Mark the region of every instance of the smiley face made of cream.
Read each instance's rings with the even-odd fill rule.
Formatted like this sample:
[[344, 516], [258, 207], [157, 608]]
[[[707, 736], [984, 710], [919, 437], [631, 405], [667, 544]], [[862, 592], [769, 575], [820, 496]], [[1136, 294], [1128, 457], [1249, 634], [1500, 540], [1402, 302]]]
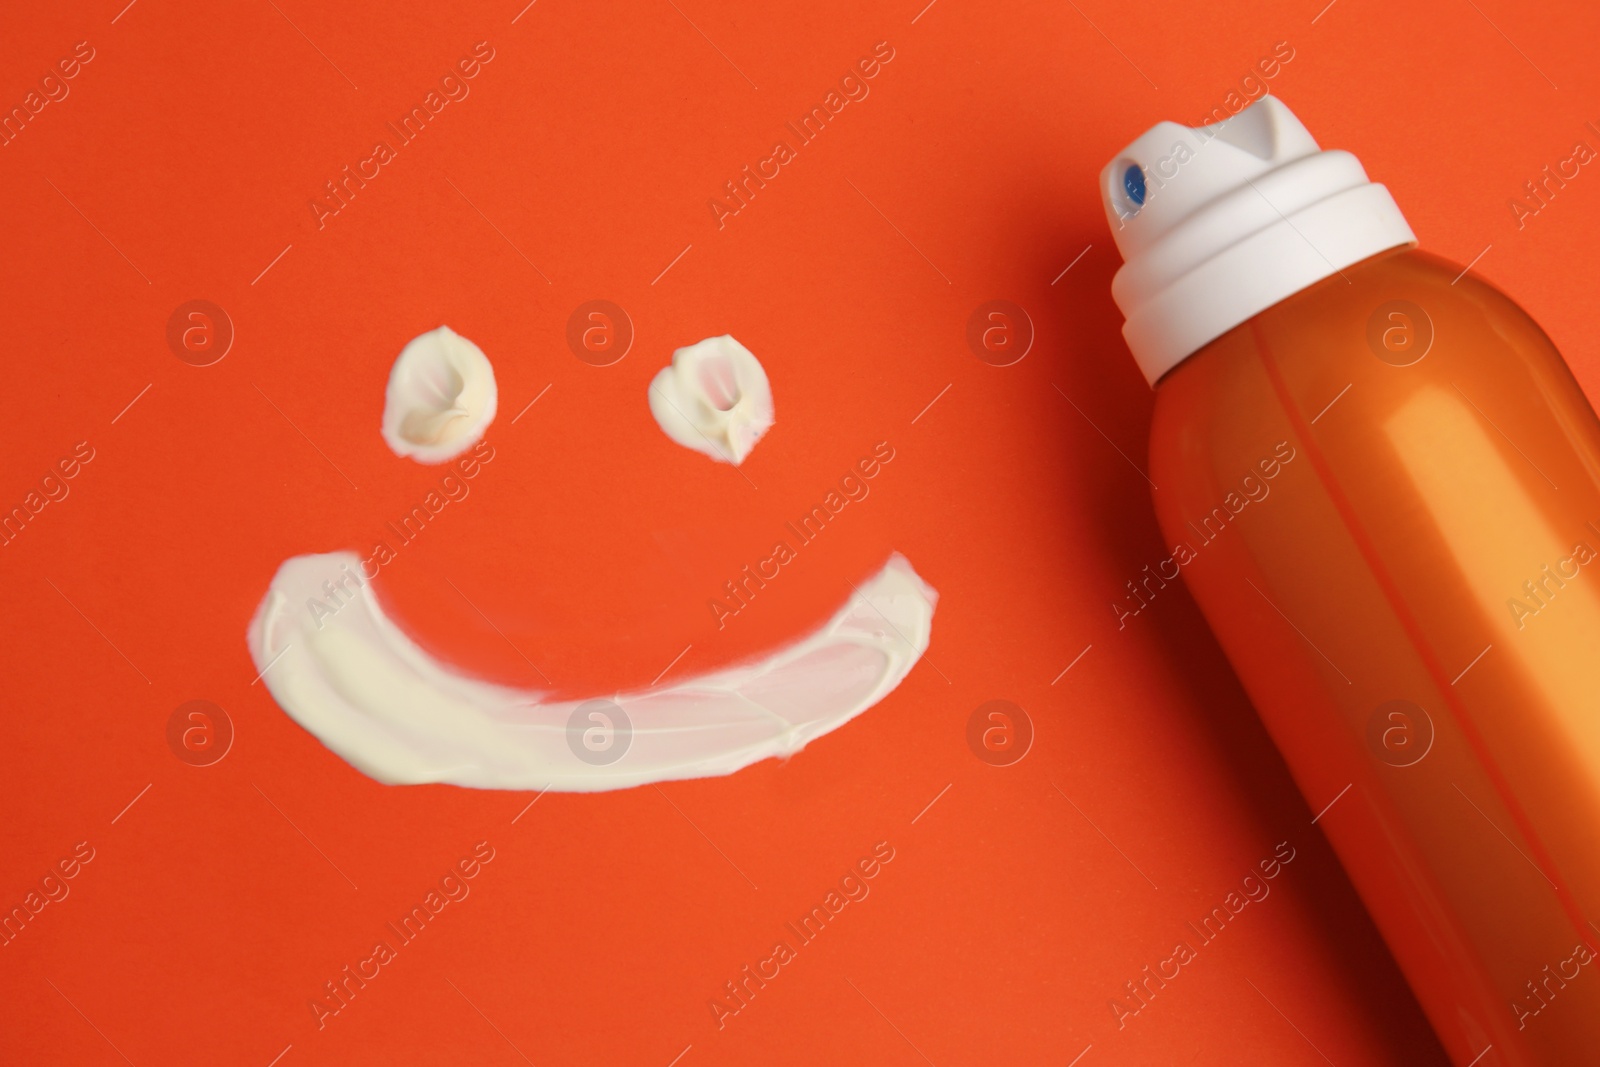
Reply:
[[[731, 773], [770, 756], [787, 757], [878, 703], [907, 676], [928, 647], [937, 594], [897, 552], [831, 618], [808, 634], [740, 664], [683, 680], [572, 699], [477, 679], [428, 652], [385, 612], [374, 592], [377, 567], [351, 550], [292, 557], [279, 567], [246, 632], [250, 655], [277, 704], [338, 756], [385, 784], [449, 783], [464, 787], [585, 792]], [[408, 343], [390, 373], [382, 431], [393, 452], [426, 463], [446, 463], [477, 445], [495, 415], [497, 397], [492, 365], [476, 345], [443, 326]], [[740, 463], [774, 422], [769, 380], [754, 355], [729, 336], [679, 350], [650, 387], [651, 412], [671, 439], [723, 462]]]

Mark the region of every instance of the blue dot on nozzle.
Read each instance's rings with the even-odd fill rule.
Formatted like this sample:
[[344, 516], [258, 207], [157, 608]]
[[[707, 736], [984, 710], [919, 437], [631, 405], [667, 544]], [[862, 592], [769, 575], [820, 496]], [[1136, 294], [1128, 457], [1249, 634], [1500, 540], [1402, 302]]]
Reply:
[[1145, 176], [1138, 164], [1128, 166], [1123, 178], [1123, 184], [1129, 198], [1134, 204], [1142, 206], [1145, 200], [1146, 192]]

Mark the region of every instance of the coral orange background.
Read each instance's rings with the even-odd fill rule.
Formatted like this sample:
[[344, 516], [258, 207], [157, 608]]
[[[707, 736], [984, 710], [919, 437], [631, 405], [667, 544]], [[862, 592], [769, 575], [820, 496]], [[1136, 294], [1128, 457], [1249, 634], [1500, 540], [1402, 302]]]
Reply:
[[[114, 1], [8, 11], [0, 38], [0, 104], [11, 108], [80, 40], [95, 56], [0, 152], [9, 385], [0, 504], [16, 506], [80, 440], [96, 455], [0, 554], [7, 739], [0, 904], [9, 910], [82, 841], [95, 856], [0, 954], [0, 1060], [10, 1063], [918, 1064], [1439, 1063], [1443, 1055], [1190, 600], [1175, 587], [1120, 631], [1109, 603], [1162, 548], [1141, 473], [1151, 395], [1124, 349], [1108, 283], [1118, 263], [1095, 192], [1100, 165], [1157, 119], [1197, 120], [1239, 90], [1280, 41], [1295, 52], [1269, 81], [1326, 146], [1350, 148], [1392, 190], [1427, 247], [1475, 268], [1518, 298], [1555, 338], [1592, 396], [1600, 383], [1592, 287], [1600, 182], [1585, 170], [1521, 228], [1507, 202], [1582, 139], [1599, 146], [1594, 11], [1570, 1], [1527, 12], [1510, 2], [1149, 4], [715, 4], [711, 0], [426, 4]], [[433, 650], [481, 674], [586, 694], [699, 672], [780, 643], [825, 618], [895, 549], [941, 592], [929, 656], [891, 698], [794, 757], [722, 778], [588, 796], [380, 786], [347, 766], [275, 707], [246, 652], [243, 631], [278, 562], [300, 552], [369, 547], [442, 473], [393, 457], [377, 434], [387, 368], [407, 339], [447, 322], [493, 359], [501, 392], [492, 463], [378, 579], [383, 599]], [[760, 355], [774, 383], [779, 423], [738, 471], [671, 444], [649, 418], [644, 389], [674, 347], [729, 331]], [[880, 440], [897, 453], [861, 500], [720, 631], [706, 602]], [[322, 1027], [309, 1003], [482, 840], [495, 851], [470, 888]], [[1120, 1028], [1110, 1002], [1285, 840], [1296, 857], [1216, 941]], [[894, 853], [857, 901], [721, 1027], [709, 1004], [881, 841]], [[722, 227], [707, 205], [881, 41], [894, 50], [869, 87]], [[482, 40], [495, 58], [320, 230], [309, 203]], [[593, 298], [626, 308], [636, 335], [624, 360], [595, 368], [567, 349], [568, 315]], [[192, 298], [220, 304], [237, 334], [224, 360], [196, 368], [168, 350], [167, 318]], [[991, 367], [965, 341], [973, 309], [998, 298], [1026, 308], [1036, 337], [1020, 363]], [[224, 707], [236, 736], [220, 763], [191, 767], [166, 742], [172, 709], [198, 698]], [[992, 767], [968, 748], [968, 719], [995, 698], [1022, 706], [1035, 736], [1020, 762]]]

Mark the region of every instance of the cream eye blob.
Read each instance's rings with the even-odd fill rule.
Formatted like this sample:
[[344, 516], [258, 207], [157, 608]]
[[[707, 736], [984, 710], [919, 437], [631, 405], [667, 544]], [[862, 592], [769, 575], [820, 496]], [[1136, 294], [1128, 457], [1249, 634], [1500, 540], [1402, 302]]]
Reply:
[[443, 325], [414, 339], [405, 346], [390, 371], [381, 430], [385, 441], [397, 455], [430, 465], [448, 462], [481, 440], [497, 410], [497, 387], [491, 362], [477, 345]]
[[674, 441], [721, 462], [740, 465], [775, 421], [772, 391], [765, 371], [756, 356], [730, 335], [721, 335], [675, 350], [671, 363], [656, 375], [649, 388], [649, 408], [661, 429]]

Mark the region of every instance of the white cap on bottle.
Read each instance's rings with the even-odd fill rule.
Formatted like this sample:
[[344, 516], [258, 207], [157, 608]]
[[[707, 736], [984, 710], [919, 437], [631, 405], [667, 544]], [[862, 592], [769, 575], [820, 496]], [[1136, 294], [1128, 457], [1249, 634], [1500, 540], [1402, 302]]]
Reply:
[[1358, 159], [1343, 150], [1322, 151], [1290, 109], [1268, 95], [1227, 120], [1195, 129], [1162, 121], [1130, 145], [1102, 171], [1101, 186], [1108, 219], [1124, 263], [1113, 280], [1112, 294], [1125, 316], [1124, 337], [1150, 384], [1199, 348], [1285, 298], [1367, 257], [1417, 240], [1385, 186], [1370, 182]]

